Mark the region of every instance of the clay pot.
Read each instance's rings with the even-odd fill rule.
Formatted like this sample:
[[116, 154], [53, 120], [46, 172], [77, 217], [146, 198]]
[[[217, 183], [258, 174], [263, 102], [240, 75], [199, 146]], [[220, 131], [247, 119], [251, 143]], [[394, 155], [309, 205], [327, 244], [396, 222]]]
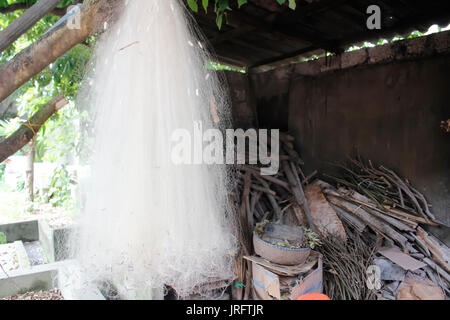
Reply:
[[310, 254], [311, 248], [291, 248], [275, 245], [265, 241], [259, 237], [256, 233], [253, 233], [253, 242], [255, 253], [264, 258], [274, 263], [282, 265], [294, 265], [303, 264], [306, 260]]

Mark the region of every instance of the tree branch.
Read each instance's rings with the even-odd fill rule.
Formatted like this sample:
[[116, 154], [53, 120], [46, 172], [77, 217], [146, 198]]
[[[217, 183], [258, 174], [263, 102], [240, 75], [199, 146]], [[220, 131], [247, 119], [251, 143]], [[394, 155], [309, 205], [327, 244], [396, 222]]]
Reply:
[[46, 15], [53, 9], [57, 6], [60, 0], [41, 0], [25, 11], [22, 15], [10, 23], [4, 30], [0, 31], [0, 53], [6, 49], [16, 40], [24, 33], [29, 29], [37, 22]]
[[67, 102], [62, 95], [59, 95], [54, 98], [48, 103], [39, 109], [32, 117], [10, 136], [0, 143], [0, 163], [7, 159], [10, 156], [14, 154], [25, 146], [28, 142], [32, 140], [43, 124], [55, 113], [64, 106]]
[[[0, 14], [6, 14], [14, 12], [20, 10], [25, 10], [30, 8], [31, 6], [26, 3], [17, 3], [13, 4], [8, 5], [10, 6], [0, 8]], [[61, 8], [55, 8], [49, 12], [48, 13], [48, 14], [52, 14], [60, 17], [64, 16], [67, 12], [68, 7], [65, 7]], [[82, 0], [77, 0], [79, 1], [75, 1], [70, 5], [74, 5], [82, 2]]]
[[78, 44], [82, 43], [90, 34], [102, 26], [109, 8], [111, 8], [111, 1], [105, 0], [89, 0], [84, 3], [80, 11], [80, 28], [69, 28], [67, 21], [52, 29], [33, 44], [18, 54], [11, 60], [5, 64], [0, 69], [0, 102], [2, 101], [25, 83], [31, 78], [36, 75], [73, 47]]

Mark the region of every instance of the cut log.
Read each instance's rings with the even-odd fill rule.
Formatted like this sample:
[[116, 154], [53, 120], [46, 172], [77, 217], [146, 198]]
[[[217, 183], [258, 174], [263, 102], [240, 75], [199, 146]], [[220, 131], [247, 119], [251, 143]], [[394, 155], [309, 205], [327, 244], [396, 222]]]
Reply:
[[6, 139], [0, 142], [0, 163], [2, 162], [25, 146], [29, 142], [30, 142], [41, 127], [47, 120], [51, 116], [67, 103], [63, 96], [59, 95], [37, 111], [32, 117], [10, 136]]

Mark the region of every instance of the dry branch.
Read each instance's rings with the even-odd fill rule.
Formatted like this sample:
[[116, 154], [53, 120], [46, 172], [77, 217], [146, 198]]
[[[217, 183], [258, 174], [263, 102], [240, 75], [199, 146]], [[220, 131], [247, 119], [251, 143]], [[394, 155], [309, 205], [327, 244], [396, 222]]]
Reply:
[[309, 226], [314, 232], [318, 233], [313, 221], [312, 215], [309, 208], [308, 203], [303, 190], [302, 184], [296, 172], [293, 172], [290, 165], [288, 161], [282, 161], [282, 167], [290, 184], [291, 184], [292, 192], [297, 202], [302, 208], [305, 213]]
[[330, 191], [326, 191], [329, 201], [336, 206], [346, 211], [355, 215], [369, 225], [373, 230], [378, 232], [384, 235], [389, 238], [394, 240], [401, 245], [404, 250], [407, 250], [406, 246], [407, 238], [402, 235], [387, 224], [375, 217], [359, 206], [355, 205], [340, 198], [338, 192], [334, 193]]

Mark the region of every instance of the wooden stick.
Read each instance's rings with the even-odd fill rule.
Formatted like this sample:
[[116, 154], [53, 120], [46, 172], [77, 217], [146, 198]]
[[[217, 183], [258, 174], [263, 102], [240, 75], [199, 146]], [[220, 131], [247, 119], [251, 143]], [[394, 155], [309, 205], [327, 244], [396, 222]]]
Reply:
[[263, 192], [259, 191], [256, 195], [252, 194], [251, 199], [250, 210], [253, 215], [254, 215], [260, 220], [262, 219], [262, 215], [256, 210], [256, 203], [258, 203], [261, 196]]
[[[386, 214], [396, 219], [403, 221], [403, 223], [414, 229], [418, 226], [415, 222], [409, 220], [403, 217], [401, 217], [391, 214], [388, 212], [383, 211], [377, 207], [375, 203], [366, 202], [359, 199], [353, 198], [355, 197], [345, 195], [340, 192], [337, 192], [333, 190], [324, 190], [325, 195], [326, 194], [330, 193], [331, 194], [339, 197], [347, 201], [360, 205], [364, 206], [365, 209], [371, 209], [373, 213], [374, 212], [378, 212], [380, 214]], [[405, 231], [411, 231], [410, 229], [406, 230], [405, 228]], [[368, 198], [367, 201], [371, 201]], [[375, 213], [374, 213], [374, 215], [379, 215]], [[363, 196], [361, 195], [361, 197], [365, 197]], [[403, 228], [402, 226], [401, 229]]]
[[316, 170], [309, 175], [303, 179], [302, 183], [303, 185], [307, 185], [312, 178], [318, 174], [318, 171]]
[[394, 178], [382, 172], [380, 172], [380, 173], [393, 183], [395, 184], [408, 195], [411, 201], [412, 201], [418, 212], [421, 216], [422, 215], [427, 221], [428, 219], [427, 215], [423, 212], [423, 210], [414, 195], [408, 187], [393, 171], [386, 168], [380, 165], [380, 169], [383, 170], [393, 176]]
[[281, 186], [290, 192], [290, 187], [288, 183], [272, 176], [266, 175], [261, 175], [259, 171], [252, 167], [245, 165], [238, 165], [238, 168], [243, 170], [245, 171], [249, 171], [255, 176], [257, 176], [266, 180], [273, 183], [277, 184]]
[[245, 292], [243, 301], [244, 300], [248, 300], [250, 295], [251, 284], [252, 276], [252, 269], [251, 262], [247, 260], [246, 259], [247, 266], [246, 279]]
[[423, 261], [423, 262], [427, 264], [433, 269], [441, 275], [446, 281], [450, 283], [450, 275], [443, 269], [435, 263], [428, 258], [424, 258]]
[[427, 234], [423, 229], [419, 227], [417, 231], [417, 235], [427, 246], [432, 255], [433, 260], [446, 270], [446, 272], [450, 272], [450, 268], [449, 266], [444, 260], [442, 253], [441, 253], [439, 248], [429, 239]]
[[289, 162], [285, 161], [282, 161], [282, 167], [290, 184], [291, 184], [292, 192], [298, 204], [304, 211], [308, 221], [309, 226], [315, 233], [319, 234], [317, 229], [314, 224], [311, 212], [299, 178], [296, 172], [292, 172]]
[[392, 239], [401, 245], [405, 252], [409, 251], [406, 246], [407, 238], [402, 235], [396, 231], [388, 225], [377, 218], [373, 216], [362, 208], [339, 198], [339, 195], [336, 191], [336, 195], [332, 195], [328, 192], [328, 200], [333, 204], [357, 216], [368, 224], [371, 228]]

